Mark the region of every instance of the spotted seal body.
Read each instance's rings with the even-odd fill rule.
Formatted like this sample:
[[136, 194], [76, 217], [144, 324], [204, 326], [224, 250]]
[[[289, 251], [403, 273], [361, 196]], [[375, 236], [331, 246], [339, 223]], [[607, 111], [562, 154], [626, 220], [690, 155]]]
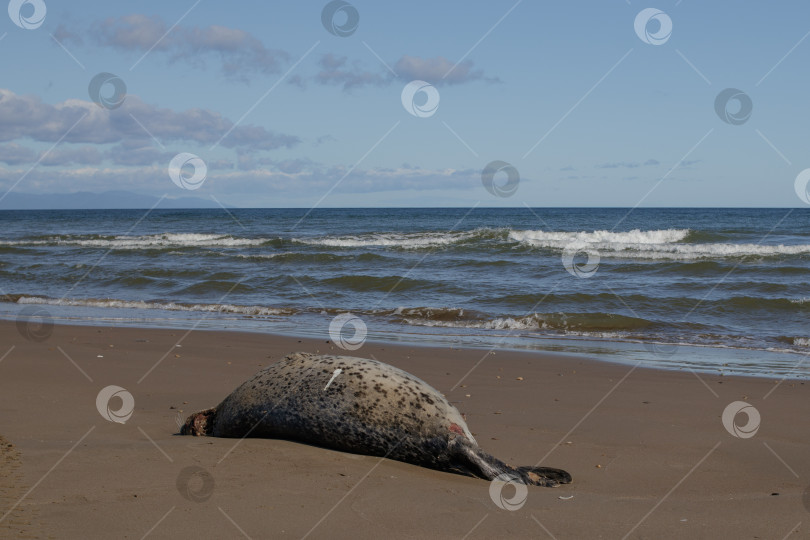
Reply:
[[216, 407], [192, 414], [181, 429], [181, 434], [223, 437], [258, 437], [286, 439], [354, 453], [385, 457], [429, 468], [488, 479], [505, 473], [526, 484], [553, 486], [571, 481], [570, 475], [563, 470], [535, 467], [514, 468], [487, 454], [480, 449], [458, 410], [428, 384], [398, 368], [373, 360], [342, 356], [325, 356], [296, 352], [262, 370], [240, 386]]

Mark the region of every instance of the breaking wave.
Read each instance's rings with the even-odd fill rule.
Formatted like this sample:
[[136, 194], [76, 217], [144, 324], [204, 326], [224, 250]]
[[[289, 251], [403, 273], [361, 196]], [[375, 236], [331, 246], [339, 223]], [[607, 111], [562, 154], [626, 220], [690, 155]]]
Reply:
[[18, 296], [7, 296], [6, 299], [20, 304], [32, 304], [62, 306], [69, 306], [105, 308], [152, 309], [159, 310], [197, 312], [210, 312], [255, 317], [289, 315], [294, 314], [294, 310], [286, 308], [275, 308], [263, 306], [256, 306], [225, 304], [191, 303], [148, 301], [138, 301], [114, 299], [80, 299], [70, 298], [60, 299], [32, 296], [16, 295]]
[[481, 230], [459, 232], [431, 232], [409, 233], [376, 233], [360, 235], [333, 236], [309, 238], [294, 238], [292, 241], [303, 244], [330, 247], [387, 247], [407, 249], [417, 249], [444, 246], [470, 240], [481, 235]]
[[69, 235], [45, 237], [23, 240], [0, 242], [4, 246], [71, 246], [114, 249], [149, 249], [195, 247], [240, 247], [259, 246], [271, 240], [264, 238], [239, 238], [228, 235], [214, 234], [184, 233], [164, 233], [151, 235], [138, 236], [118, 235], [120, 236]]
[[756, 256], [761, 257], [810, 254], [810, 244], [786, 245], [773, 245], [746, 243], [693, 243], [685, 242], [693, 235], [689, 229], [640, 230], [636, 229], [628, 232], [613, 232], [604, 230], [585, 232], [554, 232], [537, 230], [509, 231], [509, 238], [522, 244], [536, 248], [557, 249], [561, 250], [585, 248], [595, 250], [603, 257], [620, 257], [650, 259], [692, 260], [696, 259]]

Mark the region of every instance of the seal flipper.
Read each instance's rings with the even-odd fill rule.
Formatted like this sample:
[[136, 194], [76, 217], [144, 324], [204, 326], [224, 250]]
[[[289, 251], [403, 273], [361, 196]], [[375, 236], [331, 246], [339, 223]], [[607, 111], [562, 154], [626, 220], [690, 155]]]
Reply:
[[556, 487], [561, 484], [567, 484], [572, 482], [572, 477], [568, 472], [560, 469], [544, 467], [522, 466], [516, 469], [521, 476], [525, 476], [530, 484], [551, 487]]
[[488, 480], [492, 480], [502, 474], [507, 474], [523, 484], [547, 487], [556, 487], [562, 484], [571, 483], [572, 479], [569, 473], [560, 469], [526, 466], [515, 468], [492, 456], [468, 442], [456, 440], [456, 453], [463, 466], [457, 468], [461, 473]]

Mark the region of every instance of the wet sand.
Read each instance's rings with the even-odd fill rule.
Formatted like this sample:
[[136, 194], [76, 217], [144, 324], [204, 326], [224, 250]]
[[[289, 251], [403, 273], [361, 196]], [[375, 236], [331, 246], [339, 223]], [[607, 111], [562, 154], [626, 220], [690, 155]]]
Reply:
[[[522, 507], [512, 511], [499, 508], [490, 496], [490, 483], [379, 458], [349, 454], [278, 440], [178, 437], [176, 418], [214, 405], [257, 370], [293, 351], [340, 353], [338, 347], [323, 341], [244, 333], [57, 326], [45, 342], [24, 340], [12, 321], [0, 324], [0, 538], [388, 538], [802, 538], [810, 531], [810, 472], [810, 383], [653, 370], [581, 358], [515, 352], [413, 347], [368, 343], [351, 355], [376, 358], [411, 372], [444, 393], [465, 414], [471, 430], [484, 450], [514, 465], [542, 464], [569, 470], [575, 482], [556, 489], [530, 487]], [[733, 437], [720, 422], [725, 407], [736, 400], [750, 403], [761, 415], [761, 426], [751, 438]], [[105, 420], [95, 406], [100, 389], [116, 384], [132, 394], [136, 407], [125, 424]], [[516, 490], [508, 485], [500, 494], [511, 500]]]

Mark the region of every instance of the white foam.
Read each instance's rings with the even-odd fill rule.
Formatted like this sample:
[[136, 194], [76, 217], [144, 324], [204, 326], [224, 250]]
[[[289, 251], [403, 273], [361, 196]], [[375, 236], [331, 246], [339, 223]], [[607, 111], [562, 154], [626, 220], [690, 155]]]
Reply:
[[810, 347], [810, 338], [806, 338], [796, 337], [798, 338], [794, 338], [793, 343], [794, 346], [805, 347]]
[[155, 309], [173, 311], [208, 312], [226, 313], [253, 316], [275, 316], [292, 314], [290, 310], [279, 308], [273, 308], [261, 306], [244, 306], [228, 304], [190, 304], [170, 302], [157, 302], [135, 301], [112, 299], [58, 299], [35, 297], [27, 297], [23, 296], [16, 301], [20, 304], [38, 304], [64, 306], [72, 306], [106, 308]]
[[442, 246], [460, 242], [476, 236], [476, 231], [464, 231], [466, 232], [395, 233], [380, 233], [361, 235], [335, 236], [312, 238], [294, 238], [293, 241], [304, 244], [332, 247], [395, 247], [407, 249], [415, 249]]
[[136, 236], [121, 235], [109, 238], [89, 238], [66, 236], [56, 236], [41, 240], [0, 242], [0, 245], [58, 245], [105, 248], [112, 249], [149, 249], [167, 247], [240, 247], [261, 245], [269, 240], [264, 238], [236, 238], [228, 235], [214, 234], [184, 233], [165, 233], [152, 235]]
[[[442, 321], [408, 318], [404, 319], [406, 323], [416, 326], [472, 329], [493, 330], [533, 330], [545, 330], [549, 328], [546, 322], [530, 316], [517, 318], [498, 318], [487, 321]], [[628, 335], [624, 332], [595, 330], [591, 331], [571, 330], [563, 328], [555, 328], [564, 335], [606, 339], [623, 339]]]
[[689, 235], [690, 229], [671, 229], [642, 231], [638, 229], [625, 232], [613, 232], [605, 230], [572, 232], [559, 232], [535, 230], [519, 231], [511, 231], [508, 236], [514, 240], [544, 247], [558, 247], [563, 248], [572, 243], [578, 242], [592, 244], [596, 243], [609, 245], [614, 244], [623, 245], [656, 244], [654, 245], [680, 242]]
[[534, 330], [546, 328], [546, 324], [540, 322], [537, 318], [529, 316], [520, 318], [498, 318], [486, 321], [452, 321], [406, 318], [403, 320], [408, 324], [419, 326], [436, 327], [459, 328], [499, 330]]
[[564, 250], [572, 246], [583, 246], [598, 252], [601, 257], [625, 257], [647, 259], [692, 260], [696, 259], [753, 256], [797, 255], [810, 253], [810, 244], [792, 245], [735, 244], [727, 243], [683, 243], [689, 233], [689, 229], [671, 229], [642, 231], [637, 229], [625, 232], [612, 232], [603, 230], [586, 232], [555, 232], [535, 230], [519, 231], [511, 231], [508, 236], [512, 240], [534, 247]]

